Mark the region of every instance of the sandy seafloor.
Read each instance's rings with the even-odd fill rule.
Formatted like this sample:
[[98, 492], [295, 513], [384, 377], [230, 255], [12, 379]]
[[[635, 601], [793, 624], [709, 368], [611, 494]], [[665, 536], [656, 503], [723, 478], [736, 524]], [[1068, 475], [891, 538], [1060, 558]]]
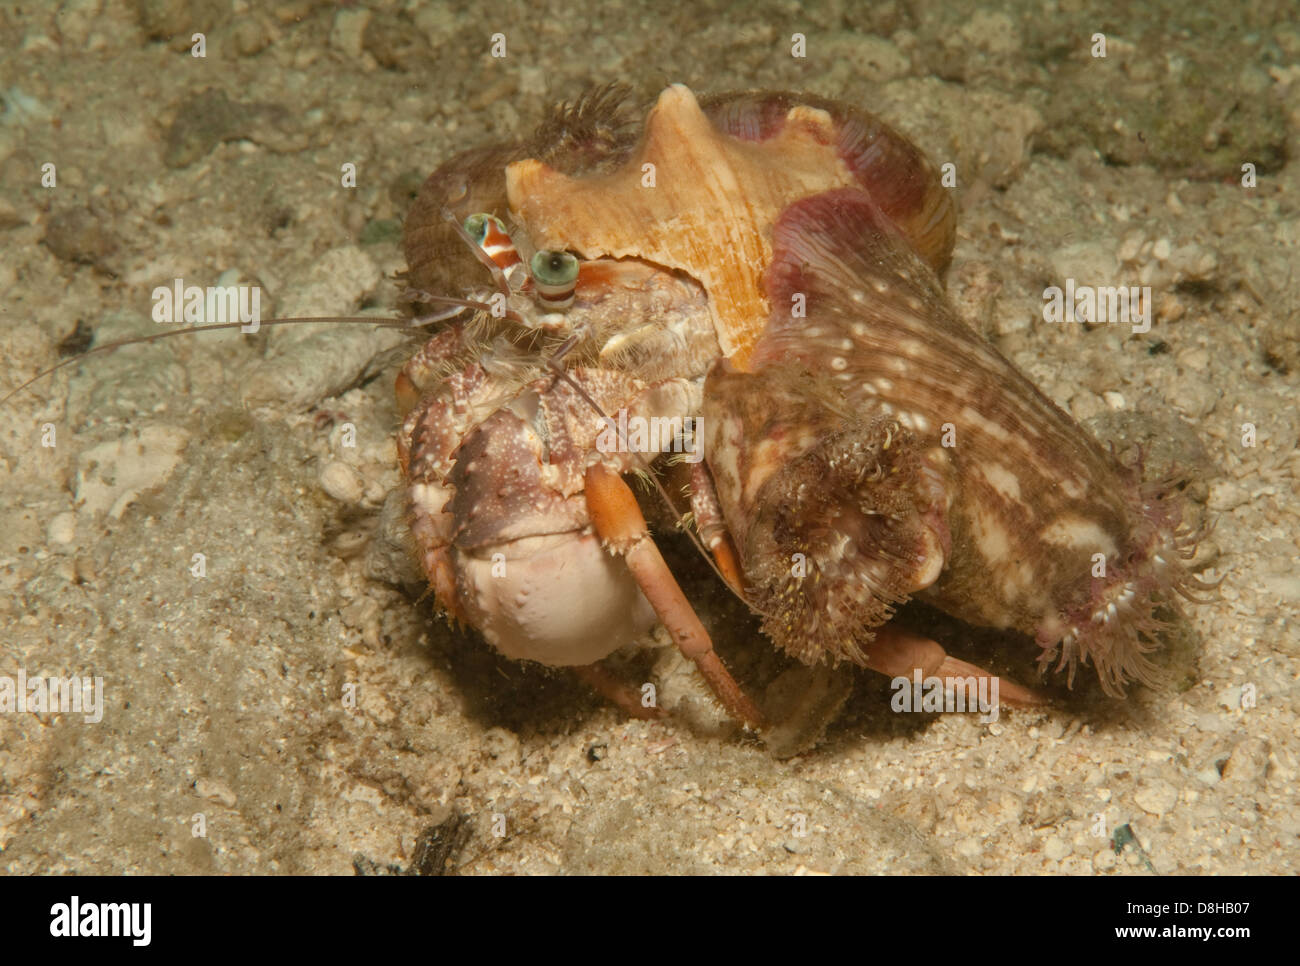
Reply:
[[[1196, 562], [1206, 578], [1227, 574], [1220, 601], [1192, 609], [1171, 662], [1173, 686], [1112, 701], [1087, 679], [1068, 691], [1051, 680], [1052, 707], [983, 724], [974, 715], [894, 715], [883, 679], [842, 668], [828, 686], [853, 691], [816, 746], [782, 759], [726, 722], [672, 648], [650, 646], [623, 662], [630, 680], [656, 680], [668, 722], [630, 722], [565, 677], [503, 661], [377, 574], [373, 521], [395, 484], [393, 364], [353, 389], [363, 364], [393, 338], [359, 329], [281, 330], [266, 338], [212, 333], [91, 358], [6, 404], [0, 436], [0, 674], [96, 674], [106, 679], [106, 716], [0, 714], [0, 868], [12, 873], [331, 873], [411, 864], [421, 830], [464, 817], [449, 864], [462, 872], [908, 872], [1121, 875], [1295, 872], [1300, 831], [1296, 789], [1300, 595], [1296, 498], [1300, 332], [1296, 293], [1300, 32], [1283, 1], [1196, 11], [1181, 2], [615, 4], [228, 2], [75, 0], [0, 9], [0, 267], [4, 389], [52, 362], [80, 321], [100, 342], [152, 330], [150, 293], [156, 285], [241, 278], [264, 287], [263, 317], [391, 310], [402, 263], [396, 232], [414, 186], [451, 152], [530, 128], [551, 102], [618, 79], [647, 99], [674, 80], [701, 90], [784, 86], [852, 100], [881, 114], [958, 172], [959, 238], [947, 284], [960, 311], [1078, 419], [1165, 447], [1197, 473], [1188, 495], [1219, 522]], [[677, 538], [666, 549], [724, 654], [757, 695], [784, 669], [752, 622]], [[1047, 326], [1041, 319], [1042, 290], [1065, 279], [1152, 287], [1152, 330]], [[942, 622], [932, 629], [950, 651], [1034, 682], [1033, 642]], [[1111, 837], [1126, 824], [1137, 839], [1117, 854]], [[202, 30], [207, 58], [189, 56], [190, 35]], [[344, 162], [358, 167], [357, 188], [339, 186]], [[341, 446], [341, 422], [357, 426], [358, 447]], [[1107, 35], [1107, 58], [1088, 55], [1094, 33]], [[793, 33], [806, 35], [807, 57], [791, 57]], [[488, 52], [496, 32], [506, 34], [506, 58]], [[56, 165], [57, 187], [40, 185], [43, 164]], [[206, 577], [190, 575], [194, 553], [206, 555]], [[56, 446], [39, 445], [44, 423], [56, 426]], [[1257, 445], [1242, 446], [1242, 424], [1256, 426]]]

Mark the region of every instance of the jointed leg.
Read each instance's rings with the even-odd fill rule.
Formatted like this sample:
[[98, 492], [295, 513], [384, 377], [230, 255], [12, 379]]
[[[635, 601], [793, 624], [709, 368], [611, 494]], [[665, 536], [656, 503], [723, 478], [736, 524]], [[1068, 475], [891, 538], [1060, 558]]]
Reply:
[[[995, 679], [997, 675], [948, 655], [936, 641], [889, 626], [877, 629], [875, 638], [868, 647], [866, 666], [891, 677], [911, 677], [916, 670], [920, 670], [923, 678], [937, 677], [945, 681], [956, 678]], [[1030, 707], [1045, 704], [1047, 700], [1036, 691], [1003, 678], [998, 678], [999, 701], [1014, 707]]]
[[629, 685], [606, 667], [602, 661], [588, 665], [574, 667], [573, 670], [578, 678], [630, 717], [648, 720], [655, 720], [665, 717], [665, 712], [656, 706], [647, 707], [642, 704], [639, 690]]
[[597, 533], [606, 544], [623, 556], [643, 593], [683, 654], [693, 661], [729, 714], [755, 727], [762, 725], [761, 713], [735, 681], [715, 653], [709, 636], [675, 580], [648, 532], [646, 523], [632, 491], [617, 473], [598, 463], [588, 468], [585, 479], [587, 506]]
[[744, 598], [744, 587], [742, 573], [737, 552], [729, 532], [726, 528], [712, 479], [702, 461], [692, 465], [690, 473], [691, 506], [697, 529], [701, 538], [712, 554], [719, 571], [735, 593]]

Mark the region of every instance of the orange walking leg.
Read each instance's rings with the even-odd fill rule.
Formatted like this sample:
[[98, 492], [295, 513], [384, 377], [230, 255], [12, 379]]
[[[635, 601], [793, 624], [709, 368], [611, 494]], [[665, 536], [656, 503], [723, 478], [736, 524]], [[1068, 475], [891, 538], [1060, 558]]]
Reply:
[[621, 679], [607, 668], [602, 661], [583, 666], [576, 666], [572, 669], [577, 677], [595, 691], [630, 717], [646, 720], [657, 720], [666, 716], [659, 707], [645, 707], [641, 701], [640, 691]]
[[[914, 670], [920, 669], [923, 677], [938, 677], [945, 680], [956, 678], [992, 679], [996, 676], [985, 670], [947, 655], [941, 645], [930, 639], [888, 626], [876, 629], [874, 640], [866, 648], [866, 666], [891, 677], [911, 677]], [[1003, 678], [998, 678], [1000, 702], [1013, 707], [1031, 707], [1046, 704], [1046, 699], [1034, 690]]]
[[646, 522], [633, 493], [619, 474], [598, 463], [588, 468], [585, 479], [587, 505], [596, 532], [607, 545], [623, 557], [643, 593], [683, 654], [692, 660], [729, 714], [754, 727], [762, 726], [762, 717], [754, 703], [746, 696], [714, 651], [710, 638], [670, 571], [649, 534]]

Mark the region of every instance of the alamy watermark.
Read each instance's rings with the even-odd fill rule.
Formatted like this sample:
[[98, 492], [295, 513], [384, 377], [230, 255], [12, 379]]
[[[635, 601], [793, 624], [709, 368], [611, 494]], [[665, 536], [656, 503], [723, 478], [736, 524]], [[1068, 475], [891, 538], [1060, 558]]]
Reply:
[[1145, 333], [1151, 328], [1152, 300], [1150, 286], [1078, 286], [1073, 278], [1066, 278], [1064, 289], [1054, 285], [1044, 289], [1043, 319], [1049, 323], [1095, 323], [1132, 324], [1134, 333]]
[[182, 278], [175, 278], [170, 286], [159, 286], [154, 288], [151, 296], [153, 301], [152, 319], [159, 324], [183, 322], [194, 325], [207, 325], [239, 322], [243, 333], [256, 333], [260, 324], [260, 287], [253, 285], [186, 286]]
[[999, 715], [999, 678], [991, 676], [943, 677], [923, 677], [920, 669], [915, 669], [912, 678], [901, 676], [891, 679], [891, 689], [895, 692], [891, 700], [891, 708], [896, 712], [929, 713], [979, 711], [981, 723], [997, 722]]
[[682, 457], [686, 463], [697, 463], [703, 458], [699, 433], [701, 417], [653, 417], [629, 416], [626, 409], [620, 409], [616, 419], [608, 416], [602, 417], [603, 426], [596, 440], [596, 448], [600, 453], [630, 452], [654, 454], [674, 452], [686, 454]]
[[103, 702], [104, 682], [101, 676], [88, 677], [28, 676], [25, 670], [18, 670], [16, 677], [0, 674], [0, 713], [48, 713], [83, 714], [87, 723], [99, 723], [103, 717]]
[[151, 941], [151, 903], [132, 902], [112, 903], [83, 902], [74, 894], [67, 903], [57, 903], [51, 906], [50, 935], [57, 938], [104, 937], [130, 938], [134, 946], [149, 946]]

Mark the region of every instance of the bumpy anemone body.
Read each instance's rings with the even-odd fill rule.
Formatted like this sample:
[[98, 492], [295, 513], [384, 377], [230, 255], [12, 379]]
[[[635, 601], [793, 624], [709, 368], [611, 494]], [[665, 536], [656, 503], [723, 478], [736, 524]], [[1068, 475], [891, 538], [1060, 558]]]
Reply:
[[[1149, 657], [1163, 623], [1158, 614], [1202, 586], [1184, 569], [1197, 535], [1180, 529], [1176, 485], [1142, 486], [1136, 471], [1123, 465], [952, 311], [933, 270], [865, 191], [846, 188], [803, 200], [786, 209], [774, 230], [774, 259], [765, 280], [774, 315], [746, 373], [715, 370], [706, 386], [706, 405], [721, 419], [717, 449], [733, 454], [714, 468], [725, 513], [749, 549], [747, 576], [771, 609], [770, 632], [795, 654], [807, 655], [810, 644], [787, 616], [813, 609], [844, 617], [816, 647], [853, 657], [839, 640], [869, 641], [872, 628], [835, 603], [870, 591], [880, 614], [913, 595], [973, 624], [1024, 631], [1038, 639], [1044, 664], [1058, 657], [1072, 678], [1079, 663], [1093, 663], [1106, 691], [1118, 694], [1129, 679], [1155, 684], [1159, 675]], [[797, 438], [773, 411], [755, 420], [752, 396], [773, 385], [800, 385], [806, 400], [825, 400], [804, 422], [872, 435], [871, 426], [893, 428], [860, 451], [860, 478], [833, 461], [817, 437]], [[819, 531], [827, 517], [802, 525], [782, 508], [793, 504], [794, 494], [820, 487], [819, 503], [851, 507], [879, 519], [872, 538], [835, 545]], [[814, 546], [826, 548], [808, 570], [821, 569], [822, 582], [790, 577], [788, 556]], [[883, 579], [878, 534], [892, 534], [892, 581]], [[807, 311], [797, 315], [779, 309], [798, 300]]]

